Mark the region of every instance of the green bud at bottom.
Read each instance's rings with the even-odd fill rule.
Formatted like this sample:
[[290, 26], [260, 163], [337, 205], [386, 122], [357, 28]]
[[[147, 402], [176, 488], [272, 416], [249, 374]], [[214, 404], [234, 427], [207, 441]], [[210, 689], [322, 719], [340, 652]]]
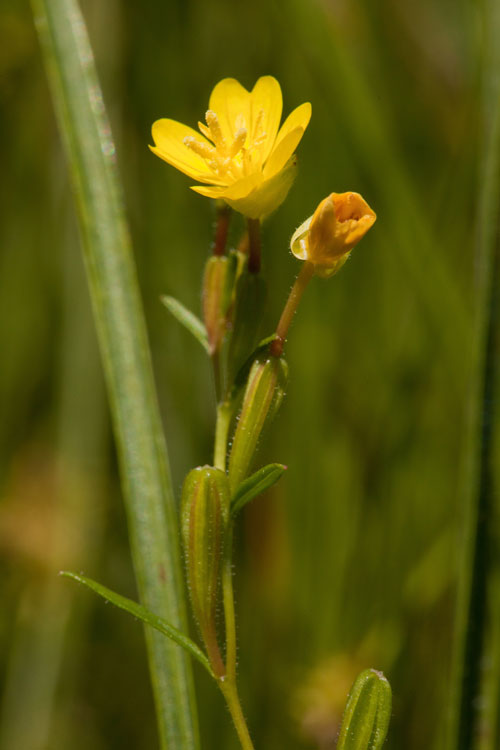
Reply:
[[380, 750], [385, 740], [390, 720], [392, 704], [392, 695], [389, 683], [382, 673], [375, 670], [371, 669], [362, 672], [355, 681], [351, 689], [345, 709], [337, 746], [337, 750]]
[[232, 494], [248, 474], [258, 441], [266, 424], [270, 422], [277, 412], [285, 394], [288, 371], [286, 361], [282, 358], [270, 357], [266, 359], [257, 359], [252, 366], [249, 374], [229, 459], [229, 483]]
[[225, 532], [229, 518], [230, 499], [228, 479], [224, 471], [208, 466], [193, 469], [187, 476], [183, 487], [181, 505], [181, 531], [186, 563], [188, 584], [192, 608], [207, 650], [207, 654], [216, 676], [224, 675], [224, 668], [217, 640], [216, 625], [216, 613], [220, 571]]

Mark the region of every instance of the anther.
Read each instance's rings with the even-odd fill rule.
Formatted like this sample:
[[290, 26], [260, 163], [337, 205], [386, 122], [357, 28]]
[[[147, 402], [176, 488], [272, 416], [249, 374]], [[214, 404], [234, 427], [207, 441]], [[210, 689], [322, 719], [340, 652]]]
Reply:
[[235, 138], [230, 148], [230, 158], [233, 158], [243, 147], [247, 137], [247, 130], [243, 127], [238, 129], [235, 135]]
[[183, 139], [183, 143], [194, 152], [203, 158], [209, 160], [213, 160], [216, 152], [215, 148], [204, 143], [198, 141], [192, 136], [187, 136]]
[[217, 115], [214, 111], [208, 110], [206, 113], [205, 118], [210, 132], [210, 136], [209, 136], [217, 148], [218, 147], [225, 151], [225, 142]]

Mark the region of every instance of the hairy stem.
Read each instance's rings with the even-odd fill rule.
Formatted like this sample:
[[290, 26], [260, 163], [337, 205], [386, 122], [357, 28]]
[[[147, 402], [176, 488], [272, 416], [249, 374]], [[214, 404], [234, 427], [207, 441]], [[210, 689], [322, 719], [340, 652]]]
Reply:
[[280, 357], [282, 353], [290, 325], [305, 290], [314, 273], [314, 267], [312, 263], [305, 262], [291, 290], [280, 319], [276, 331], [276, 337], [271, 344], [270, 349], [271, 354], [276, 357]]
[[224, 681], [219, 681], [219, 686], [224, 696], [229, 710], [243, 750], [254, 750], [254, 748], [242, 710], [235, 682], [228, 679]]

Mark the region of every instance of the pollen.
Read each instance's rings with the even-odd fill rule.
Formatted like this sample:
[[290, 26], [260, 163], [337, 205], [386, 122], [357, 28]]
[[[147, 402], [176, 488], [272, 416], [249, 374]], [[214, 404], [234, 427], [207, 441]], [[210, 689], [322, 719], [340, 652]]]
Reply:
[[236, 118], [235, 124], [237, 128], [232, 143], [228, 144], [223, 135], [218, 116], [214, 111], [208, 110], [205, 116], [206, 124], [198, 122], [199, 131], [209, 140], [213, 142], [213, 146], [191, 136], [186, 136], [183, 140], [184, 145], [203, 158], [211, 170], [220, 177], [231, 175], [234, 180], [250, 171], [252, 167], [252, 153], [265, 139], [266, 135], [262, 127], [264, 112], [260, 111], [253, 129], [254, 139], [245, 147], [248, 140], [248, 131], [241, 116]]
[[192, 136], [186, 136], [183, 140], [184, 144], [194, 152], [203, 158], [207, 160], [213, 160], [216, 153], [216, 149], [212, 146], [197, 140]]
[[211, 110], [207, 110], [205, 117], [210, 135], [208, 136], [213, 142], [217, 149], [224, 151], [226, 150], [226, 146], [217, 114]]
[[235, 138], [230, 148], [230, 158], [234, 158], [243, 148], [247, 137], [247, 130], [242, 126], [236, 133]]

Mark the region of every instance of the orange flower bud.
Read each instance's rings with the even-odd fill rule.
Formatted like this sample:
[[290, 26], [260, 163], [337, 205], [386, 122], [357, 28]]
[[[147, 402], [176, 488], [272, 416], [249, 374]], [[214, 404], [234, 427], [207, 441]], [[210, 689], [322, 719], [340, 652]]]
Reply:
[[340, 193], [332, 193], [320, 203], [314, 214], [305, 221], [295, 232], [291, 241], [291, 251], [297, 258], [313, 263], [316, 275], [327, 277], [337, 272], [347, 259], [352, 249], [366, 233], [376, 220], [376, 215], [359, 193], [352, 192]]

